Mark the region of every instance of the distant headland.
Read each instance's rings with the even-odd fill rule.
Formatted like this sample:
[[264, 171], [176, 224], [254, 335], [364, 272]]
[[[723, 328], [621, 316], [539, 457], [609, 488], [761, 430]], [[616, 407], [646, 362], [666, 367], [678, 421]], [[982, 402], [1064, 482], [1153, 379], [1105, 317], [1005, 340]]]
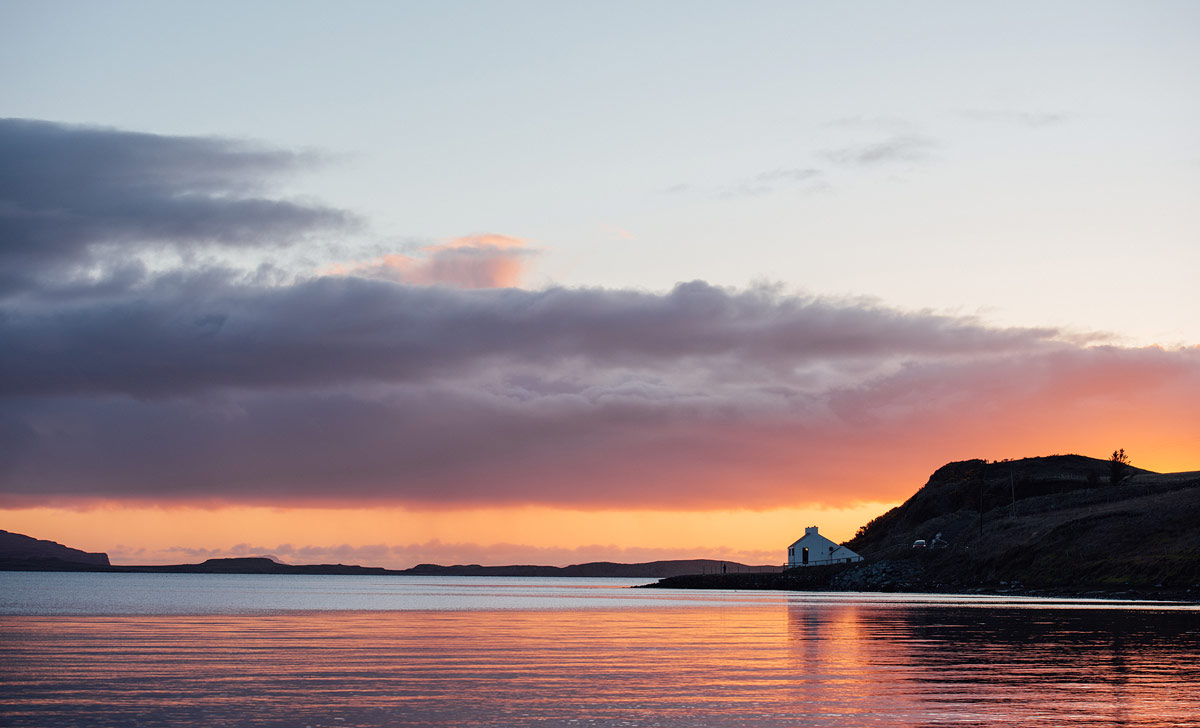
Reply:
[[105, 553], [89, 553], [53, 542], [0, 530], [0, 570], [19, 571], [76, 571], [122, 573], [261, 574], [469, 576], [548, 577], [663, 578], [685, 574], [715, 573], [721, 571], [749, 573], [781, 572], [780, 566], [759, 566], [705, 559], [659, 561], [630, 564], [606, 562], [594, 562], [563, 567], [532, 565], [512, 565], [502, 566], [421, 564], [408, 569], [397, 570], [378, 567], [338, 564], [290, 565], [265, 557], [212, 558], [198, 564], [152, 565], [112, 565]]

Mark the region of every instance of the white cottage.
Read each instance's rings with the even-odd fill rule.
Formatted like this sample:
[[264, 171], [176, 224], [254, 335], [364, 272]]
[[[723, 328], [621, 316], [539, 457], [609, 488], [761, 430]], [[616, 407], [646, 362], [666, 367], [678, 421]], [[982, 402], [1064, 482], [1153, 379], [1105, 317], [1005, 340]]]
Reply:
[[818, 526], [805, 527], [805, 535], [788, 547], [787, 568], [862, 561], [862, 557], [844, 546], [840, 546], [818, 533]]

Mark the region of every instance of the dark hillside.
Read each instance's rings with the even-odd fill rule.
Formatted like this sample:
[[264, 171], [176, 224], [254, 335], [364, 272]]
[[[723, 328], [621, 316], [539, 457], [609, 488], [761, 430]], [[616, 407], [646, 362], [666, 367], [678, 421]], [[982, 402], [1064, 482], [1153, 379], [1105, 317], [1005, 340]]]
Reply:
[[[723, 580], [722, 588], [820, 589], [876, 591], [1006, 591], [1073, 594], [1115, 594], [1200, 599], [1200, 472], [1161, 474], [1133, 468], [1114, 486], [1110, 481], [1110, 462], [1076, 455], [1065, 455], [996, 462], [973, 460], [950, 463], [937, 470], [908, 501], [867, 523], [847, 545], [865, 557], [865, 562], [822, 574], [786, 572], [769, 586], [763, 579], [738, 586], [736, 577]], [[712, 588], [716, 585], [694, 578], [674, 580], [661, 586]], [[917, 538], [932, 544], [940, 534], [935, 547], [913, 548]]]
[[[1107, 590], [1126, 588], [1188, 589], [1200, 585], [1200, 472], [1160, 474], [1132, 468], [1130, 477], [1114, 486], [1108, 482], [1109, 462], [1072, 455], [992, 463], [976, 460], [949, 464], [937, 471], [909, 501], [867, 524], [848, 545], [871, 560], [899, 564], [910, 580], [950, 587], [1008, 583], [1036, 589]], [[939, 532], [944, 543], [940, 548], [913, 549], [916, 538], [932, 543]], [[853, 573], [839, 578], [848, 587], [855, 581]]]
[[[896, 545], [911, 535], [906, 545], [919, 538], [931, 541], [939, 531], [951, 543], [964, 541], [967, 530], [979, 527], [979, 513], [983, 511], [985, 526], [990, 512], [1018, 514], [1046, 508], [1045, 497], [1085, 492], [1104, 499], [1121, 498], [1141, 492], [1127, 488], [1156, 474], [1130, 466], [1129, 472], [1133, 477], [1117, 486], [1109, 485], [1110, 465], [1108, 461], [1077, 455], [1056, 455], [1016, 460], [990, 462], [978, 459], [948, 463], [932, 474], [926, 484], [906, 502], [871, 521], [846, 545], [864, 556]], [[1043, 500], [1037, 506], [1027, 502], [1034, 500]], [[1059, 503], [1069, 502], [1072, 498], [1064, 498]]]

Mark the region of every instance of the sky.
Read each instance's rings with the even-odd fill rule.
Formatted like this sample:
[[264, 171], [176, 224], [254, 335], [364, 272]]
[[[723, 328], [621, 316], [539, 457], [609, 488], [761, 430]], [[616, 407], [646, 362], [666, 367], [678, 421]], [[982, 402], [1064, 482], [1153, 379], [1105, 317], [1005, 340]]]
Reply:
[[0, 528], [109, 553], [114, 563], [175, 563], [231, 554], [402, 567], [419, 563], [550, 564], [699, 557], [776, 564], [808, 525], [839, 541], [916, 490], [948, 461], [1127, 450], [1134, 465], [1158, 471], [1200, 470], [1200, 4], [1189, 2], [910, 3], [714, 2], [102, 3], [0, 0]]

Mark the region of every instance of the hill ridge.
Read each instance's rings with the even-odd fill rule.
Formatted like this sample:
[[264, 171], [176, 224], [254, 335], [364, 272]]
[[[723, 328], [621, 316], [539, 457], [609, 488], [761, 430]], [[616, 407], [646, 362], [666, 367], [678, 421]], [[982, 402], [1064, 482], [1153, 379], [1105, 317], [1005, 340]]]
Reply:
[[[1006, 461], [964, 460], [942, 465], [908, 500], [867, 523], [845, 544], [866, 558], [862, 564], [790, 570], [773, 579], [668, 579], [657, 586], [689, 588], [746, 588], [945, 592], [969, 591], [1138, 595], [1169, 594], [1176, 598], [1200, 600], [1200, 471], [1163, 474], [1133, 467], [1115, 484], [1110, 481], [1110, 462], [1078, 455], [1054, 455]], [[917, 538], [930, 543], [940, 534], [945, 546], [937, 549], [912, 547]]]

